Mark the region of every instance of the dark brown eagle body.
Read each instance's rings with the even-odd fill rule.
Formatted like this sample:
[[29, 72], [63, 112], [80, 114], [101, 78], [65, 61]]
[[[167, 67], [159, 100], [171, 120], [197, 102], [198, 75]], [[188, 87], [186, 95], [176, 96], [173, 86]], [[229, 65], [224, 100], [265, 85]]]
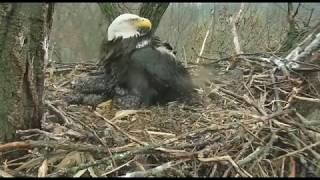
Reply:
[[115, 19], [108, 27], [108, 40], [105, 40], [102, 45], [100, 60], [98, 64], [100, 67], [100, 74], [81, 79], [76, 84], [74, 95], [66, 99], [70, 103], [95, 105], [109, 99], [113, 99], [114, 104], [118, 105], [123, 108], [136, 108], [159, 104], [164, 104], [171, 101], [183, 101], [192, 99], [193, 85], [189, 73], [176, 59], [175, 52], [169, 43], [163, 42], [157, 37], [151, 34], [151, 22], [147, 19], [131, 14], [122, 14]]
[[[127, 103], [123, 100], [127, 97], [137, 97], [131, 99], [137, 99], [138, 103], [128, 103], [131, 104], [136, 104], [136, 106], [147, 106], [157, 104], [163, 104], [170, 101], [179, 100], [188, 97], [193, 90], [192, 82], [189, 74], [182, 64], [176, 61], [172, 47], [167, 43], [162, 43], [158, 37], [149, 35], [138, 37], [133, 37], [125, 39], [119, 38], [112, 41], [105, 42], [103, 46], [101, 59], [99, 63], [104, 69], [106, 74], [110, 79], [108, 82], [109, 89], [113, 89], [115, 100], [119, 99], [123, 102], [119, 102], [121, 105]], [[121, 92], [120, 94], [116, 89], [125, 91], [125, 93]]]

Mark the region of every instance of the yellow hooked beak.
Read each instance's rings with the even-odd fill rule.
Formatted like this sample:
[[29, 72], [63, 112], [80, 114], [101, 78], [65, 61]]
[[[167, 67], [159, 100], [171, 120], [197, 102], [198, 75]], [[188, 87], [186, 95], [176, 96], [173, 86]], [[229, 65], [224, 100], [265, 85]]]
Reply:
[[137, 29], [148, 30], [148, 31], [151, 30], [152, 26], [152, 25], [149, 19], [144, 18], [140, 18], [134, 22], [135, 27], [139, 28]]

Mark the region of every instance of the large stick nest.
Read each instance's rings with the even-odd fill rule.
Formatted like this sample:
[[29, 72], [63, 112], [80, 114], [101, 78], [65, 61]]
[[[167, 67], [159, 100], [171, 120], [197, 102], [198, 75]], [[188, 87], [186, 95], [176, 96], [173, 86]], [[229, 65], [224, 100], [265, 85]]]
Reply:
[[72, 82], [76, 79], [96, 70], [96, 66], [90, 63], [82, 64], [57, 64], [47, 70], [45, 101], [46, 111], [43, 121], [42, 130], [21, 130], [17, 132], [21, 141], [7, 144], [0, 146], [2, 166], [0, 172], [1, 176], [72, 176], [76, 177], [85, 176], [123, 176], [134, 177], [138, 176], [219, 177], [245, 177], [320, 176], [320, 170], [320, 137], [320, 123], [307, 120], [297, 105], [312, 103], [316, 104], [320, 103], [317, 88], [307, 80], [308, 73], [292, 71], [287, 74], [281, 71], [276, 71], [275, 66], [268, 63], [255, 60], [266, 58], [258, 54], [253, 55], [242, 55], [224, 59], [232, 63], [226, 72], [226, 61], [221, 60], [207, 65], [194, 65], [188, 68], [192, 73], [196, 82], [199, 86], [198, 91], [203, 102], [200, 106], [189, 106], [174, 102], [170, 103], [166, 106], [135, 110], [123, 110], [112, 108], [111, 102], [106, 102], [100, 105], [94, 111], [90, 107], [79, 105], [67, 105], [63, 99], [64, 95], [69, 92]]

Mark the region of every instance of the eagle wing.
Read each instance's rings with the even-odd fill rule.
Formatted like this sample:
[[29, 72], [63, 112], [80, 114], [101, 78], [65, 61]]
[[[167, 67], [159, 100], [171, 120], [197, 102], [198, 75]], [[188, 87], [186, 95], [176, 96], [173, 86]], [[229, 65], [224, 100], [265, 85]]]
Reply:
[[139, 67], [140, 68], [149, 75], [149, 79], [151, 83], [155, 83], [154, 86], [159, 87], [163, 89], [168, 89], [173, 93], [177, 93], [181, 94], [191, 92], [193, 89], [192, 81], [188, 72], [182, 65], [182, 64], [176, 61], [175, 56], [166, 51], [162, 51], [157, 48], [150, 46], [134, 51], [130, 57], [130, 63], [133, 63], [135, 67]]
[[102, 66], [104, 67], [113, 62], [118, 60], [122, 57], [127, 55], [134, 51], [137, 44], [139, 40], [137, 37], [133, 37], [124, 39], [121, 37], [119, 37], [110, 41], [106, 40], [107, 39], [104, 40], [100, 50], [100, 56], [98, 64], [98, 66]]

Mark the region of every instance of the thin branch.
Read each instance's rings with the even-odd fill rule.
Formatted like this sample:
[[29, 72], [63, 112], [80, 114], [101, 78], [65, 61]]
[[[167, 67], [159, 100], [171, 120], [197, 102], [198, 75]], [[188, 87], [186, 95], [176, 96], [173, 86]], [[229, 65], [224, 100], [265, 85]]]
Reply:
[[132, 136], [127, 133], [119, 127], [104, 117], [99, 113], [95, 111], [94, 110], [94, 114], [99, 117], [105, 121], [117, 130], [126, 136], [133, 141], [138, 143], [139, 144], [143, 145], [147, 145], [147, 143], [143, 142]]
[[314, 147], [320, 145], [320, 140], [319, 142], [309, 145], [301, 149], [294, 151], [278, 157], [273, 159], [274, 160], [282, 159], [282, 158], [294, 155], [298, 153], [302, 152], [306, 150]]
[[242, 54], [241, 48], [239, 40], [238, 32], [237, 31], [238, 26], [239, 28], [239, 23], [242, 12], [244, 8], [245, 3], [241, 3], [240, 8], [237, 15], [235, 17], [231, 17], [232, 29], [232, 33], [234, 37], [233, 40], [235, 48], [236, 54]]
[[298, 13], [298, 11], [301, 5], [301, 3], [298, 3], [298, 5], [295, 12], [293, 16], [294, 18]]

